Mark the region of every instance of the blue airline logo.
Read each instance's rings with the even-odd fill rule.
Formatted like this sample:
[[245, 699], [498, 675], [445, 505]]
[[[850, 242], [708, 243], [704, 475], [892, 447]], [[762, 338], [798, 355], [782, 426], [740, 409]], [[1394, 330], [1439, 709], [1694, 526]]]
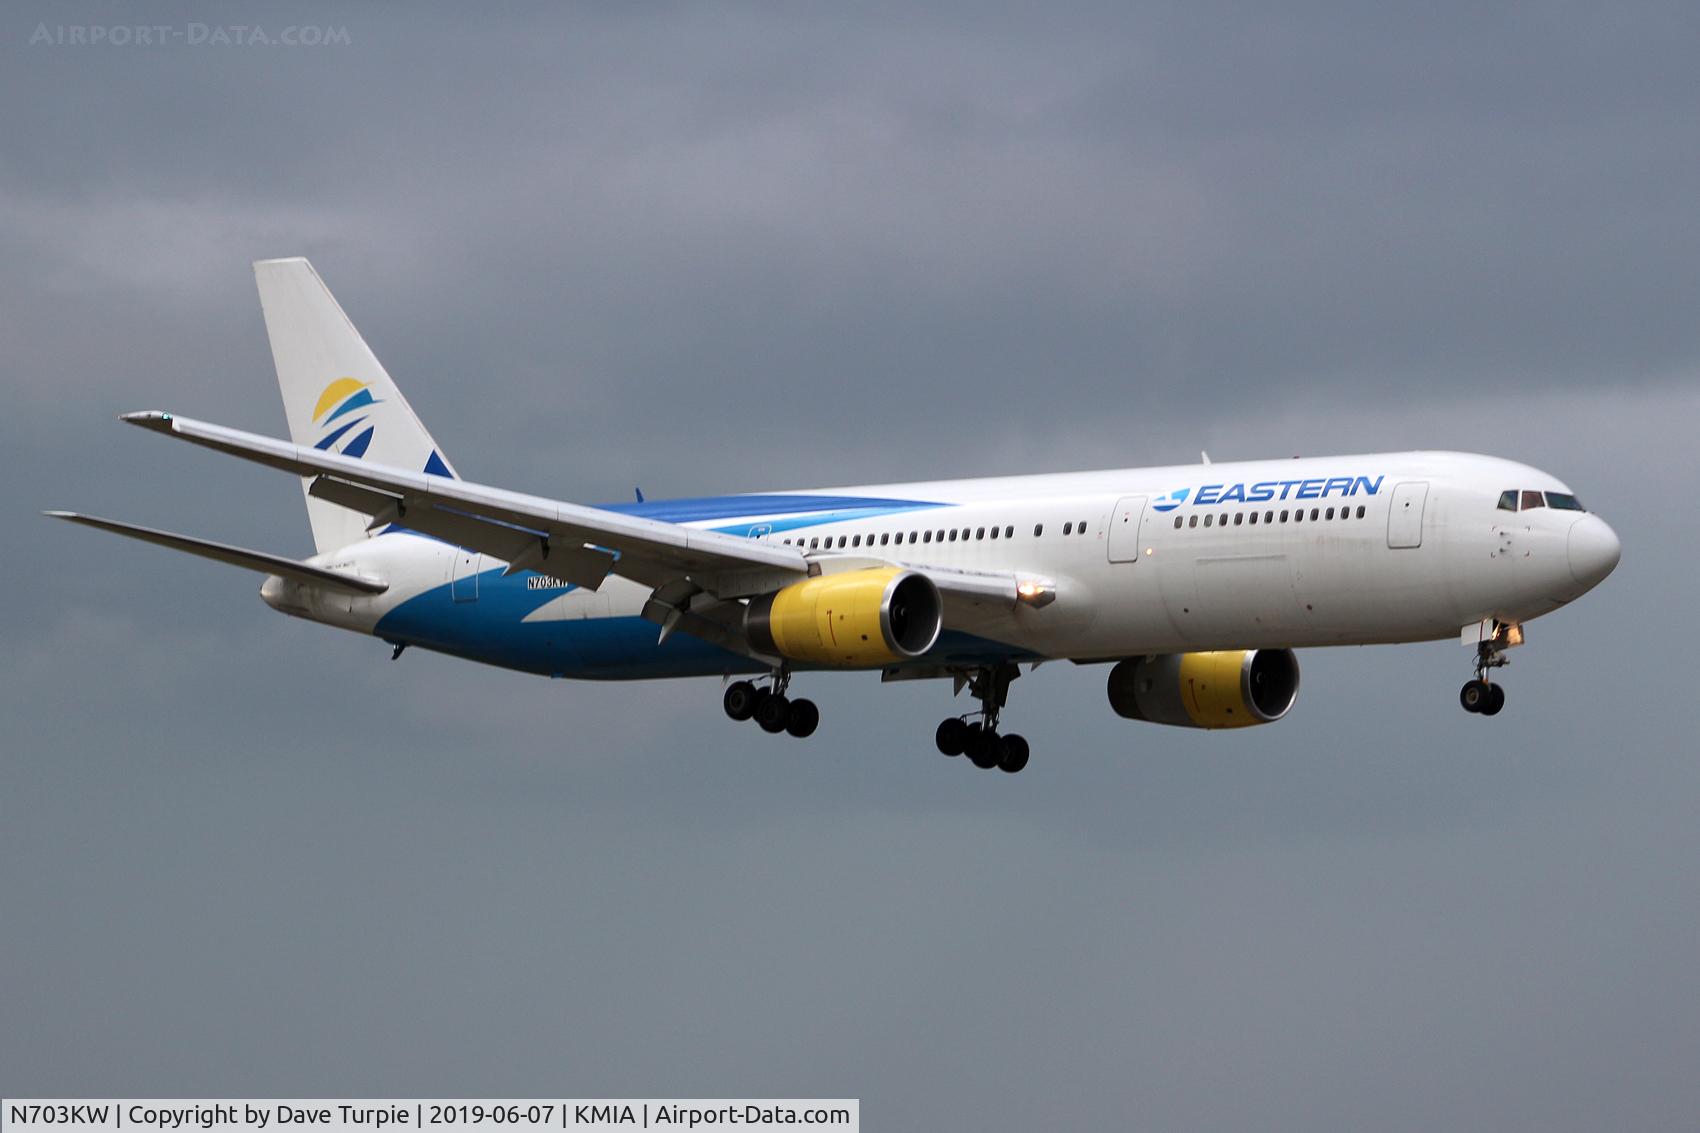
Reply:
[[[1210, 506], [1228, 503], [1320, 499], [1378, 494], [1385, 477], [1379, 475], [1373, 478], [1360, 476], [1202, 485], [1192, 495], [1192, 503], [1197, 506]], [[1190, 489], [1181, 488], [1160, 497], [1153, 504], [1154, 509], [1161, 512], [1172, 511], [1187, 499]]]
[[1153, 502], [1153, 508], [1159, 512], [1170, 512], [1185, 502], [1191, 491], [1191, 488], [1181, 488], [1159, 497]]

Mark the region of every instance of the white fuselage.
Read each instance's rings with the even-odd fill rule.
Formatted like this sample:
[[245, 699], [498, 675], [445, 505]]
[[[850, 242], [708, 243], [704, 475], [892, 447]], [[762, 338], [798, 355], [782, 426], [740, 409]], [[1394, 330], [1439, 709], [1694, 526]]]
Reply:
[[[918, 666], [1061, 658], [1093, 660], [1200, 650], [1380, 643], [1446, 638], [1485, 620], [1518, 624], [1569, 603], [1603, 579], [1618, 560], [1617, 538], [1599, 517], [1566, 507], [1501, 508], [1502, 493], [1570, 495], [1567, 487], [1547, 473], [1496, 457], [1444, 452], [1408, 452], [867, 486], [627, 505], [615, 509], [802, 548], [826, 572], [887, 563], [1018, 574], [1055, 598], [1042, 603], [957, 603], [947, 609], [948, 631]], [[657, 677], [758, 670], [756, 662], [680, 635], [658, 643], [656, 627], [639, 617], [649, 589], [612, 575], [594, 592], [528, 570], [504, 575], [504, 564], [431, 538], [393, 529], [312, 561], [389, 580], [390, 590], [375, 596], [340, 594], [274, 578], [262, 589], [267, 602], [292, 614], [526, 671], [587, 678]]]

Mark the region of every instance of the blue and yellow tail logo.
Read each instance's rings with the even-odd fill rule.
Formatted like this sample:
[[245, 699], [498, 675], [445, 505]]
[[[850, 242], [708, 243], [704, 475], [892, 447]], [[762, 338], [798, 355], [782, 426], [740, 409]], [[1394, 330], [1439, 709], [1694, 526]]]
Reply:
[[[361, 431], [354, 431], [368, 420], [368, 414], [359, 412], [380, 402], [370, 394], [369, 385], [350, 377], [341, 377], [328, 384], [318, 398], [312, 417], [318, 427], [330, 430], [313, 446], [318, 450], [334, 451], [346, 456], [358, 458], [365, 453], [373, 437], [375, 426], [369, 425]], [[331, 447], [352, 432], [354, 436], [338, 450]]]
[[1155, 511], [1166, 513], [1173, 510], [1185, 502], [1190, 493], [1190, 488], [1181, 488], [1156, 498], [1152, 505]]

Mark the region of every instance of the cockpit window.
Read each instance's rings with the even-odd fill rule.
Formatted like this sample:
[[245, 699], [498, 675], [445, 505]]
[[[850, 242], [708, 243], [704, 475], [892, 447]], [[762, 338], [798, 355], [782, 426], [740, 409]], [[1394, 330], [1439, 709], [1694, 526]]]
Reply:
[[1523, 490], [1521, 494], [1521, 510], [1529, 510], [1545, 506], [1541, 491]]
[[1547, 505], [1556, 509], [1579, 511], [1586, 511], [1575, 495], [1566, 493], [1547, 492], [1545, 494]]
[[1499, 510], [1517, 511], [1518, 497], [1519, 493], [1515, 490], [1507, 490], [1501, 493], [1497, 506]]

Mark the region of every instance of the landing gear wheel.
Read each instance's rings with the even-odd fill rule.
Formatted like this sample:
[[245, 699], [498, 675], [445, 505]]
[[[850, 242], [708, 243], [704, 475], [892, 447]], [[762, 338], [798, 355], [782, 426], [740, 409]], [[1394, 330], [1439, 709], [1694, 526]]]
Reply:
[[785, 719], [784, 730], [795, 738], [806, 738], [817, 729], [820, 717], [818, 709], [813, 701], [806, 699], [800, 699], [790, 702]]
[[935, 738], [938, 749], [942, 754], [952, 757], [959, 756], [964, 752], [969, 732], [969, 726], [960, 718], [952, 717], [941, 722], [937, 729]]
[[1472, 680], [1464, 684], [1460, 691], [1460, 702], [1465, 711], [1471, 713], [1481, 713], [1491, 701], [1493, 687], [1481, 680]]
[[1487, 716], [1497, 715], [1504, 707], [1506, 696], [1503, 686], [1497, 685], [1490, 685], [1488, 699], [1479, 709], [1480, 714]]
[[758, 698], [755, 686], [747, 681], [736, 681], [726, 689], [723, 698], [723, 706], [728, 717], [735, 721], [748, 721], [754, 714]]
[[996, 733], [977, 725], [971, 725], [968, 739], [965, 746], [965, 753], [975, 766], [982, 769], [990, 769], [998, 764], [999, 738]]
[[1029, 746], [1025, 738], [1017, 734], [1011, 734], [999, 738], [997, 742], [997, 767], [1003, 771], [1012, 774], [1020, 772], [1028, 763], [1030, 752]]
[[790, 705], [786, 698], [781, 695], [770, 693], [759, 700], [753, 716], [762, 730], [770, 734], [778, 734], [786, 729]]

